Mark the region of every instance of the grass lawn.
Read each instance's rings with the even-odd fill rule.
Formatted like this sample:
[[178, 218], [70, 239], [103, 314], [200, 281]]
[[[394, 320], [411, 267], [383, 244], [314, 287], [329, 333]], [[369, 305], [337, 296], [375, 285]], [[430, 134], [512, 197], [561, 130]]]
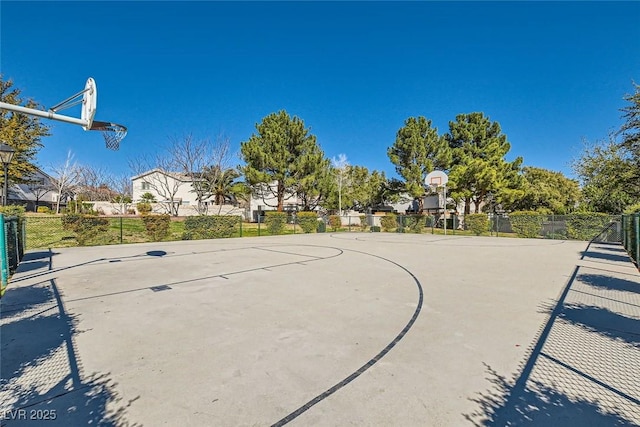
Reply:
[[[79, 246], [74, 233], [69, 230], [63, 230], [61, 216], [34, 214], [26, 214], [26, 250], [46, 248]], [[108, 245], [113, 244], [151, 242], [151, 238], [147, 234], [143, 221], [138, 217], [106, 217], [109, 222], [107, 232], [99, 235], [89, 241], [86, 245]], [[265, 224], [249, 223], [242, 223], [237, 227], [232, 237], [245, 237], [270, 236], [268, 228]], [[164, 241], [181, 240], [185, 231], [184, 218], [171, 218], [169, 236]], [[326, 232], [369, 232], [368, 227], [365, 231], [357, 225], [346, 226], [337, 229], [327, 226]], [[303, 234], [300, 225], [286, 224], [283, 234]], [[444, 234], [444, 230], [440, 228], [425, 227], [421, 234]], [[447, 235], [474, 235], [469, 231], [447, 229]], [[514, 233], [499, 233], [500, 237], [515, 237]], [[496, 234], [487, 232], [482, 234], [487, 236]]]

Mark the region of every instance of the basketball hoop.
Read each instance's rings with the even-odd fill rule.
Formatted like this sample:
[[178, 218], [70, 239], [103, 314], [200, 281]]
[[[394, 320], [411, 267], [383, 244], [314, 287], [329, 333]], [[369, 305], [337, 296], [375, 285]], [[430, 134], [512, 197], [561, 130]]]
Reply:
[[122, 141], [127, 134], [127, 129], [125, 126], [114, 123], [104, 122], [94, 120], [90, 129], [88, 130], [97, 131], [101, 131], [105, 141], [106, 148], [115, 151], [119, 149], [120, 142]]
[[[85, 85], [85, 89], [57, 104], [52, 107], [47, 111], [12, 104], [4, 102], [0, 102], [0, 108], [14, 112], [55, 120], [82, 126], [83, 130], [97, 130], [102, 132], [107, 149], [114, 150], [118, 150], [120, 143], [127, 133], [127, 127], [115, 123], [95, 121], [94, 117], [96, 113], [97, 93], [97, 88], [93, 78], [88, 78]], [[60, 111], [79, 104], [83, 105], [80, 118], [57, 114]]]

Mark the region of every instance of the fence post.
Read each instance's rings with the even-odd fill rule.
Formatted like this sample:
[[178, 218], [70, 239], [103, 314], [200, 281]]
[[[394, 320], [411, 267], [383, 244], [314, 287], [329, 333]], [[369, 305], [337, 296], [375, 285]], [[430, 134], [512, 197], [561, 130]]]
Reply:
[[242, 217], [238, 217], [239, 219], [239, 237], [243, 237], [243, 228], [242, 226], [243, 222]]
[[500, 215], [498, 214], [495, 215], [496, 219], [496, 237], [499, 237], [499, 221]]
[[7, 286], [8, 278], [8, 256], [7, 252], [6, 231], [5, 217], [4, 214], [0, 214], [0, 229], [2, 230], [2, 234], [0, 236], [0, 295], [3, 294]]
[[636, 266], [640, 265], [640, 214], [634, 214], [633, 217], [633, 224], [635, 232], [635, 238], [633, 244], [635, 251], [635, 256]]
[[348, 229], [350, 233], [351, 231], [351, 217], [349, 214], [348, 219]]
[[123, 242], [123, 220], [122, 216], [119, 217], [120, 229], [120, 244], [124, 243]]
[[19, 240], [19, 232], [20, 232], [18, 228], [19, 220], [17, 216], [16, 215], [14, 228], [15, 234], [15, 244], [16, 260], [16, 264], [13, 268], [13, 271], [16, 271], [21, 259], [20, 255]]
[[627, 244], [627, 240], [626, 221], [626, 215], [622, 215], [621, 219], [622, 233], [622, 240], [623, 246], [625, 249], [626, 250], [628, 249]]
[[20, 221], [21, 225], [21, 230], [20, 230], [22, 238], [21, 253], [21, 260], [24, 256], [24, 253], [26, 249], [26, 218], [25, 216], [21, 222]]

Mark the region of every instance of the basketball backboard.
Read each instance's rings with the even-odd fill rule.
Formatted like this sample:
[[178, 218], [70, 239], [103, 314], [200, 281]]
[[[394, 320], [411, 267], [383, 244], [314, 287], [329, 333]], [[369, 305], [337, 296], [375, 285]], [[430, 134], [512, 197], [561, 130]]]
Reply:
[[87, 125], [83, 125], [83, 130], [90, 130], [95, 116], [97, 103], [97, 88], [95, 82], [93, 78], [89, 77], [86, 83], [82, 101], [81, 120], [85, 121]]
[[[120, 141], [127, 135], [127, 127], [116, 123], [94, 121], [97, 104], [97, 87], [93, 78], [89, 77], [86, 82], [85, 88], [81, 91], [50, 108], [46, 111], [3, 102], [0, 102], [0, 108], [19, 113], [22, 113], [53, 120], [79, 125], [86, 131], [91, 130], [102, 131], [107, 149], [118, 150]], [[81, 109], [80, 118], [58, 114], [58, 111], [78, 105], [81, 104]]]
[[425, 179], [425, 185], [432, 187], [441, 187], [446, 185], [448, 181], [448, 177], [446, 173], [442, 171], [438, 170], [434, 170], [428, 174]]

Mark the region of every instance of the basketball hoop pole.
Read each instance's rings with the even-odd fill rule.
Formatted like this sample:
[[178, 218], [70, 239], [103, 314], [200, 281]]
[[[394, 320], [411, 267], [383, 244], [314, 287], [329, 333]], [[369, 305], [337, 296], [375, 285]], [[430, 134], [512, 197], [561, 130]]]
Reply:
[[57, 114], [51, 111], [46, 111], [24, 107], [17, 105], [7, 103], [3, 102], [0, 102], [0, 108], [20, 113], [23, 113], [44, 118], [60, 121], [83, 126], [84, 127], [88, 127], [88, 121], [77, 118], [67, 116], [63, 115]]
[[444, 201], [443, 199], [444, 213], [444, 234], [446, 237], [447, 231], [447, 226], [446, 219], [447, 221], [446, 212], [446, 191], [446, 184], [444, 184], [443, 189], [443, 195]]
[[448, 176], [444, 171], [436, 170], [432, 170], [425, 178], [425, 185], [433, 186], [437, 195], [437, 188], [441, 186], [443, 187], [443, 215], [444, 219], [443, 224], [444, 234], [446, 235], [447, 228], [446, 223], [446, 201], [447, 203], [446, 194], [446, 185], [448, 181]]

